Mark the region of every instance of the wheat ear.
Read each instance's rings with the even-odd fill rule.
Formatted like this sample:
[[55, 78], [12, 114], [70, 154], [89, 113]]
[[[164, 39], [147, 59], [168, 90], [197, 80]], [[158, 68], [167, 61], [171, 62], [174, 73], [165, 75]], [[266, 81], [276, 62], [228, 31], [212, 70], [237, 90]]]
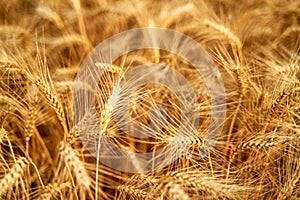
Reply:
[[268, 141], [261, 141], [253, 142], [249, 142], [242, 144], [238, 145], [237, 149], [239, 150], [239, 149], [243, 150], [241, 149], [252, 149], [256, 148], [254, 149], [263, 148], [270, 148], [276, 146], [280, 144], [284, 144], [289, 141], [287, 138], [286, 140], [278, 141], [279, 142], [275, 141], [270, 142]]
[[[107, 103], [104, 106], [104, 110], [101, 111], [100, 118], [100, 129], [102, 133], [102, 134], [106, 132], [108, 126], [111, 120], [113, 110], [115, 106], [115, 104], [119, 95], [120, 90], [119, 81], [122, 77], [124, 73], [123, 69], [118, 67], [111, 64], [97, 62], [95, 65], [96, 66], [101, 68], [108, 72], [117, 74], [120, 76], [116, 85], [113, 86], [113, 90], [112, 93], [108, 99]], [[96, 184], [95, 199], [98, 199], [98, 189], [99, 169], [99, 159], [101, 144], [101, 139], [102, 135], [100, 135], [98, 139], [97, 155], [96, 174]]]
[[6, 140], [8, 134], [6, 130], [2, 127], [0, 129], [0, 144], [4, 141]]
[[112, 93], [108, 99], [108, 100], [104, 106], [104, 108], [101, 112], [100, 119], [100, 128], [102, 132], [105, 132], [109, 123], [111, 119], [113, 110], [115, 106], [115, 103], [118, 97], [120, 90], [119, 82], [123, 76], [124, 72], [122, 68], [115, 66], [110, 64], [97, 62], [97, 63], [94, 65], [101, 68], [108, 72], [117, 74], [120, 76], [116, 85], [113, 86], [113, 90]]
[[89, 189], [91, 185], [91, 181], [87, 171], [83, 163], [79, 158], [76, 151], [73, 149], [68, 145], [61, 145], [60, 150], [60, 155], [63, 157], [64, 161], [73, 173], [76, 178], [76, 181], [80, 187], [85, 189]]
[[[247, 81], [245, 73], [242, 69], [240, 69], [239, 65], [238, 65], [235, 70], [236, 70], [237, 79], [239, 87], [239, 93], [238, 104], [235, 110], [234, 111], [232, 119], [230, 125], [227, 137], [227, 148], [228, 150], [230, 138], [233, 131], [233, 129], [238, 113], [242, 105], [242, 101], [247, 91], [246, 89], [248, 85], [246, 79]], [[228, 179], [230, 170], [231, 160], [230, 160], [228, 164], [226, 178]]]
[[[217, 183], [214, 179], [203, 176], [197, 172], [196, 171], [197, 175], [193, 172], [187, 172], [189, 173], [183, 172], [171, 172], [166, 174], [166, 177], [162, 178], [162, 182], [158, 187], [159, 190], [159, 188], [168, 186], [169, 182], [176, 182], [173, 184], [184, 184], [187, 186], [191, 186], [194, 190], [204, 192], [206, 192], [214, 196], [217, 195], [221, 195], [225, 197], [230, 197], [231, 195], [227, 188], [231, 187], [228, 185]], [[174, 186], [172, 186], [173, 188], [170, 192], [174, 192]], [[164, 186], [164, 182], [165, 184], [166, 182], [168, 183]], [[171, 178], [171, 180], [168, 180], [168, 178]], [[176, 191], [180, 193], [182, 192]], [[177, 185], [175, 188], [178, 187]]]
[[238, 170], [239, 172], [244, 173], [259, 172], [261, 171], [267, 167], [271, 166], [270, 165], [270, 163], [266, 163], [260, 164], [255, 163], [255, 164], [248, 165]]
[[242, 49], [242, 43], [238, 36], [237, 36], [229, 29], [210, 20], [206, 19], [204, 21], [203, 19], [203, 24], [219, 32], [225, 36], [228, 40], [232, 42], [236, 45], [238, 49]]
[[27, 166], [29, 162], [28, 161], [25, 157], [20, 157], [22, 158], [19, 158], [9, 171], [9, 172], [4, 175], [4, 176], [0, 181], [0, 196], [3, 194], [12, 187], [14, 186], [14, 185], [21, 176], [23, 175], [25, 167]]
[[[240, 109], [242, 105], [242, 101], [244, 97], [246, 94], [248, 85], [247, 82], [246, 76], [244, 71], [238, 66], [235, 69], [237, 77], [237, 79], [239, 87], [239, 93], [238, 104], [233, 114], [232, 120], [230, 125], [228, 133], [228, 137], [230, 137], [231, 136], [238, 112]], [[227, 139], [227, 143], [229, 143], [229, 139]]]
[[35, 122], [37, 115], [37, 111], [36, 106], [37, 108], [37, 102], [35, 101], [29, 101], [28, 108], [28, 116], [26, 122], [24, 133], [25, 133], [26, 140], [29, 141], [32, 136], [35, 124]]
[[[145, 174], [137, 174], [130, 177], [131, 178], [126, 178], [126, 183], [120, 185], [116, 188], [120, 191], [120, 196], [126, 195], [130, 194], [135, 200], [138, 196], [138, 198], [147, 199], [156, 199], [159, 195], [159, 190], [157, 190], [154, 186], [155, 179], [150, 175], [151, 176], [149, 176]], [[151, 190], [153, 192], [148, 192]], [[117, 199], [121, 199], [123, 198], [119, 198]]]
[[118, 186], [118, 190], [120, 191], [124, 191], [126, 193], [124, 194], [129, 194], [135, 198], [145, 199], [151, 195], [145, 191], [144, 191], [141, 189], [126, 185], [120, 185], [122, 186]]
[[275, 99], [272, 104], [270, 110], [270, 116], [269, 120], [273, 119], [277, 116], [276, 115], [278, 112], [280, 106], [283, 102], [290, 94], [290, 92], [287, 92], [283, 91], [278, 98]]
[[171, 199], [178, 200], [190, 200], [190, 198], [187, 193], [183, 190], [180, 184], [175, 183], [172, 181], [171, 181], [165, 186], [170, 189], [168, 191], [168, 192], [170, 196], [171, 197], [173, 198]]
[[255, 141], [257, 142], [252, 141], [244, 143], [239, 144], [235, 149], [231, 155], [230, 158], [230, 163], [232, 162], [235, 157], [238, 153], [240, 151], [242, 151], [248, 149], [259, 149], [263, 148], [267, 149], [271, 148], [275, 146], [282, 145], [290, 141], [290, 139], [284, 139], [280, 141]]
[[40, 195], [39, 195], [37, 199], [40, 200], [50, 200], [54, 197], [55, 197], [57, 193], [62, 193], [63, 190], [67, 188], [71, 188], [71, 184], [70, 182], [66, 182], [61, 184], [60, 185], [56, 183], [52, 184], [51, 183], [47, 185], [44, 189], [43, 193]]
[[54, 22], [61, 31], [65, 32], [64, 27], [63, 21], [62, 20], [58, 14], [50, 8], [48, 7], [42, 6], [38, 6], [40, 7], [37, 7], [36, 11], [41, 17], [45, 17], [44, 18]]
[[65, 133], [67, 133], [67, 129], [65, 115], [64, 110], [62, 105], [59, 101], [55, 94], [51, 91], [49, 87], [47, 87], [45, 83], [38, 77], [37, 78], [35, 81], [35, 83], [38, 88], [46, 99], [51, 107], [53, 108], [61, 124], [64, 129]]
[[291, 197], [294, 191], [297, 191], [299, 187], [300, 174], [299, 171], [299, 164], [296, 168], [295, 166], [295, 172], [293, 174], [292, 178], [284, 184], [284, 186], [280, 192], [278, 196], [278, 198], [279, 200], [284, 199], [292, 199]]

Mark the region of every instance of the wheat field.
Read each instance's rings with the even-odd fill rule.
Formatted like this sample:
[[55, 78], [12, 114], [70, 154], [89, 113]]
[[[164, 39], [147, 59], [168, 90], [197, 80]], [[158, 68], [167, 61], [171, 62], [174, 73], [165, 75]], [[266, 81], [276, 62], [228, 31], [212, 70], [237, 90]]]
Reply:
[[[131, 199], [136, 200], [167, 199], [174, 200], [213, 199], [300, 199], [300, 193], [300, 23], [300, 1], [296, 0], [181, 0], [162, 1], [115, 0], [0, 0], [0, 195], [0, 199], [67, 199]], [[76, 81], [83, 62], [94, 48], [106, 39], [124, 31], [145, 27], [165, 28], [179, 32], [193, 39], [206, 51], [220, 73], [220, 79], [224, 84], [226, 100], [221, 111], [225, 113], [223, 124], [215, 124], [213, 112], [215, 106], [203, 79], [189, 62], [171, 52], [152, 48], [136, 50], [125, 54], [109, 63], [104, 63], [100, 55], [95, 66], [104, 71], [96, 85], [94, 102], [95, 112], [78, 119], [76, 113], [80, 106], [85, 106], [87, 97], [83, 94], [76, 99], [74, 87], [89, 91], [89, 85]], [[182, 75], [193, 89], [196, 100], [189, 108], [189, 114], [197, 119], [199, 126], [195, 129], [180, 116], [184, 110], [177, 95], [167, 87], [153, 83], [143, 85], [135, 90], [127, 102], [121, 98], [121, 108], [128, 111], [128, 118], [122, 118], [127, 131], [121, 130], [117, 123], [118, 112], [113, 100], [115, 92], [127, 73], [136, 67], [148, 63], [164, 64]], [[151, 161], [164, 163], [163, 167], [153, 170], [151, 163], [139, 161], [140, 153], [156, 152], [172, 143], [168, 156]], [[221, 128], [213, 147], [202, 157], [203, 149], [208, 141], [206, 137], [211, 123]], [[109, 141], [129, 156], [123, 160], [113, 160], [118, 151], [105, 144], [100, 150], [101, 141]], [[176, 81], [162, 71], [153, 75], [153, 80], [167, 79], [172, 83]], [[130, 91], [138, 80], [146, 80], [150, 74], [144, 73], [137, 80], [127, 79]], [[110, 155], [106, 164], [102, 162], [101, 153]], [[133, 124], [146, 128], [136, 133]], [[186, 149], [185, 153], [176, 158], [180, 148]], [[135, 137], [139, 133], [146, 134], [147, 138]], [[183, 131], [179, 131], [182, 122], [186, 124]], [[101, 134], [94, 134], [95, 128], [99, 128]], [[186, 51], [190, 46], [179, 47]], [[88, 148], [94, 145], [95, 153]], [[191, 88], [182, 88], [191, 93]]]

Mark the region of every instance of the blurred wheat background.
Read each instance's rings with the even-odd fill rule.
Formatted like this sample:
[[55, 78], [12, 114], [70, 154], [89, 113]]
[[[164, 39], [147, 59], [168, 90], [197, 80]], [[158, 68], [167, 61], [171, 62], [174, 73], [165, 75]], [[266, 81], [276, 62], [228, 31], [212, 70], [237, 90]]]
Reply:
[[[0, 199], [7, 199], [201, 199], [300, 199], [300, 67], [299, 58], [300, 36], [300, 0], [247, 0], [243, 1], [227, 0], [140, 1], [134, 0], [69, 0], [65, 1], [53, 0], [0, 0], [0, 187]], [[183, 33], [197, 41], [209, 54], [221, 73], [226, 91], [226, 120], [221, 134], [215, 146], [205, 158], [199, 157], [201, 146], [211, 119], [211, 100], [201, 77], [196, 76], [195, 70], [186, 62], [172, 53], [148, 49], [128, 53], [112, 63], [99, 65], [106, 68], [105, 76], [99, 85], [97, 109], [101, 127], [112, 141], [123, 149], [133, 152], [149, 152], [168, 144], [176, 134], [180, 117], [180, 108], [175, 95], [166, 88], [151, 84], [141, 88], [136, 92], [129, 105], [132, 118], [139, 124], [148, 124], [150, 120], [149, 111], [152, 106], [159, 104], [164, 107], [168, 115], [168, 123], [154, 138], [139, 140], [120, 131], [113, 120], [109, 106], [109, 97], [120, 76], [130, 68], [145, 63], [164, 63], [180, 72], [190, 83], [196, 92], [198, 100], [200, 127], [194, 138], [183, 139], [178, 145], [189, 145], [189, 152], [161, 170], [145, 173], [127, 173], [112, 169], [96, 161], [78, 135], [78, 129], [88, 129], [83, 123], [79, 125], [74, 123], [73, 114], [73, 94], [74, 80], [82, 62], [91, 50], [99, 43], [115, 34], [131, 29], [149, 26], [168, 28]], [[138, 169], [139, 165], [132, 153], [132, 161]]]

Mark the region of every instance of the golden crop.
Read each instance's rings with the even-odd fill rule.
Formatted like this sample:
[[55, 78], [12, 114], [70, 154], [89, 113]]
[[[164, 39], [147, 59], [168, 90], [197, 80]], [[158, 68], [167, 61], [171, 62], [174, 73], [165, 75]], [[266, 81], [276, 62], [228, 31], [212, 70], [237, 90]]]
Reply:
[[[300, 198], [300, 55], [300, 1], [294, 0], [192, 0], [174, 1], [102, 0], [0, 0], [0, 199], [142, 199], [146, 200], [157, 199], [296, 199]], [[109, 37], [127, 30], [149, 26], [166, 28], [180, 32], [194, 39], [208, 52], [221, 74], [226, 94], [226, 117], [222, 131], [213, 149], [204, 157], [200, 157], [202, 147], [206, 144], [204, 138], [212, 119], [212, 100], [203, 79], [199, 77], [189, 62], [171, 52], [154, 49], [136, 50], [108, 63], [101, 63], [101, 57], [96, 66], [105, 70], [98, 84], [95, 101], [96, 112], [95, 117], [100, 126], [102, 136], [92, 135], [84, 141], [79, 133], [89, 133], [93, 127], [89, 122], [75, 123], [73, 87], [89, 88], [75, 79], [82, 63], [94, 47]], [[136, 138], [119, 128], [115, 118], [112, 96], [124, 74], [134, 67], [146, 63], [159, 63], [167, 65], [184, 76], [195, 91], [197, 103], [191, 112], [199, 119], [199, 127], [193, 137], [186, 137], [189, 133], [177, 134], [180, 126], [182, 109], [176, 96], [169, 88], [156, 84], [148, 84], [141, 87], [130, 98], [128, 109], [131, 120], [141, 127], [152, 123], [162, 126], [152, 138]], [[87, 148], [87, 141], [100, 145], [103, 136], [131, 155], [129, 160], [121, 162], [121, 172], [103, 164]], [[162, 169], [143, 173], [144, 164], [135, 155], [141, 152], [154, 152], [172, 142], [175, 137], [179, 138], [169, 157], [162, 160], [173, 161]], [[177, 159], [171, 159], [180, 146], [187, 146], [188, 152]], [[166, 118], [153, 114], [153, 110], [157, 111], [164, 107]], [[130, 173], [128, 162], [140, 173]], [[161, 74], [156, 77], [172, 79]], [[104, 152], [111, 149], [100, 149]]]

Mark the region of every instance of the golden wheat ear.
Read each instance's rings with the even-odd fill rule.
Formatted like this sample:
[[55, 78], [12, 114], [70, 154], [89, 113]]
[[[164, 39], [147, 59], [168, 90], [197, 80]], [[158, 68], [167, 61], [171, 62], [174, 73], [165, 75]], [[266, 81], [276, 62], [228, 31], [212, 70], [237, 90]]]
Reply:
[[50, 183], [44, 187], [36, 189], [35, 191], [30, 194], [30, 199], [43, 200], [60, 199], [62, 195], [63, 194], [72, 192], [72, 183], [70, 182], [61, 183], [61, 184], [54, 182], [55, 183]]
[[[25, 157], [21, 157], [19, 158], [18, 158], [11, 168], [3, 175], [5, 176], [1, 178], [0, 183], [0, 196], [2, 196], [6, 194], [11, 195], [12, 192], [14, 191], [15, 187], [20, 187], [20, 186], [23, 187], [21, 191], [22, 191], [25, 193], [26, 191], [22, 177], [24, 175], [26, 166], [30, 163], [28, 161]], [[25, 194], [19, 194], [22, 196]], [[20, 184], [20, 185], [18, 185], [16, 184]]]
[[63, 143], [61, 143], [59, 150], [59, 154], [62, 159], [62, 163], [61, 164], [62, 170], [60, 170], [60, 174], [57, 174], [57, 176], [61, 176], [63, 173], [63, 175], [68, 177], [69, 175], [71, 182], [72, 180], [73, 186], [77, 189], [74, 191], [78, 191], [81, 195], [81, 197], [86, 197], [91, 188], [91, 178], [88, 173], [83, 162], [79, 157], [77, 151], [75, 150], [70, 146]]

